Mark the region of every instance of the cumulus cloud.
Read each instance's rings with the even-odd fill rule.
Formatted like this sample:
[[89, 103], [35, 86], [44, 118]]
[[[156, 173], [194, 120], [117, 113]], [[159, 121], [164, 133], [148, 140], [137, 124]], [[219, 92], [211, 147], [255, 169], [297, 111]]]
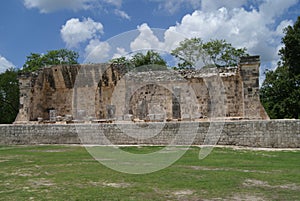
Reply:
[[89, 9], [92, 7], [92, 3], [96, 2], [94, 1], [96, 0], [24, 0], [24, 4], [26, 8], [30, 9], [35, 8], [39, 9], [41, 13], [48, 13], [53, 12], [58, 10], [67, 9], [73, 10], [75, 11], [85, 9], [83, 10]]
[[[277, 22], [282, 16], [287, 9], [296, 4], [299, 0], [284, 1], [278, 0], [265, 0], [255, 1], [259, 5], [251, 6], [250, 5], [247, 10], [242, 6], [250, 3], [246, 0], [231, 0], [225, 1], [217, 0], [213, 1], [209, 0], [202, 0], [202, 10], [196, 10], [192, 13], [184, 16], [181, 21], [174, 26], [169, 27], [164, 33], [164, 40], [161, 42], [146, 23], [138, 26], [139, 35], [130, 45], [132, 51], [143, 49], [162, 49], [166, 51], [171, 51], [185, 38], [199, 37], [206, 41], [213, 39], [224, 39], [230, 43], [235, 47], [239, 48], [246, 47], [250, 54], [260, 55], [263, 62], [268, 63], [274, 68], [279, 58], [278, 51], [282, 46], [281, 39], [284, 36], [283, 29], [294, 22], [290, 20], [283, 20], [278, 24]], [[192, 5], [197, 6], [193, 1], [187, 1]], [[180, 4], [184, 1], [175, 1]], [[164, 1], [154, 0], [161, 3]], [[165, 1], [165, 6], [168, 4]]]
[[109, 57], [109, 53], [111, 49], [111, 46], [106, 42], [101, 42], [101, 41], [97, 39], [94, 39], [90, 41], [88, 45], [85, 49], [86, 56], [85, 63], [102, 63], [106, 61], [108, 59], [112, 59], [110, 58]]
[[103, 32], [103, 26], [100, 22], [96, 22], [90, 18], [84, 19], [81, 21], [77, 18], [73, 18], [69, 20], [68, 20], [65, 25], [62, 26], [61, 31], [61, 36], [63, 40], [69, 48], [75, 47], [79, 44], [87, 41], [94, 38], [100, 38], [100, 36]]
[[138, 25], [138, 30], [140, 33], [136, 39], [130, 44], [130, 47], [132, 51], [136, 51], [144, 49], [162, 49], [164, 44], [160, 41], [159, 40], [148, 25], [148, 24], [145, 23], [139, 26]]
[[12, 67], [15, 68], [15, 65], [13, 64], [4, 57], [0, 55], [0, 73], [4, 73], [7, 69], [12, 68]]
[[281, 16], [287, 9], [296, 4], [300, 1], [298, 0], [290, 0], [286, 1], [278, 0], [264, 0], [264, 2], [259, 6], [259, 10], [261, 14], [264, 18], [264, 21], [274, 22], [274, 20], [276, 17], [277, 16]]
[[[259, 10], [254, 8], [246, 11], [243, 7], [230, 9], [223, 7], [217, 10], [211, 10], [208, 12], [204, 10], [197, 10], [191, 14], [187, 14], [182, 18], [181, 22], [169, 28], [167, 32], [172, 31], [178, 32], [183, 34], [188, 38], [195, 37], [199, 37], [206, 41], [213, 39], [224, 39], [232, 44], [236, 47], [246, 47], [251, 54], [256, 54], [261, 55], [263, 62], [273, 62], [278, 60], [278, 50], [282, 45], [280, 39], [283, 35], [282, 29], [292, 23], [291, 21], [287, 20], [282, 21], [279, 25], [275, 26], [275, 20], [279, 17], [290, 7], [298, 2], [297, 0], [286, 1], [274, 0], [266, 0], [259, 6]], [[168, 34], [171, 39], [168, 40], [172, 40], [172, 34]], [[218, 1], [214, 1], [216, 7]]]
[[128, 53], [125, 48], [119, 47], [116, 48], [116, 53], [114, 54], [112, 58], [115, 59], [113, 58], [127, 57], [128, 55]]

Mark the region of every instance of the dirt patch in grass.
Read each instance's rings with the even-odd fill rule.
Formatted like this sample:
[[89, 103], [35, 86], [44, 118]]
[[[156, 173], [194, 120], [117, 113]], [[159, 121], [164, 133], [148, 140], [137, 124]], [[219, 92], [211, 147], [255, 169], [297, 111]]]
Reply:
[[241, 195], [237, 194], [239, 195], [235, 195], [231, 198], [227, 200], [230, 201], [228, 200], [234, 201], [266, 201], [266, 199], [258, 196], [252, 195]]
[[105, 182], [91, 182], [93, 181], [89, 182], [90, 185], [95, 186], [102, 186], [106, 187], [121, 188], [127, 188], [132, 186], [132, 184], [126, 183], [121, 183]]
[[289, 190], [300, 191], [300, 186], [299, 186], [295, 184], [290, 184], [278, 185], [274, 185], [274, 186], [269, 184], [269, 183], [265, 181], [250, 179], [248, 179], [242, 184], [246, 187], [257, 187], [272, 188], [276, 188], [285, 189]]
[[0, 160], [0, 163], [4, 162], [8, 162], [10, 160]]
[[178, 196], [191, 195], [195, 192], [191, 190], [179, 190], [181, 191], [177, 191], [173, 192], [173, 195]]
[[232, 168], [217, 168], [213, 167], [197, 166], [182, 166], [183, 168], [187, 168], [195, 170], [210, 171], [232, 171], [248, 173], [255, 173], [270, 174], [271, 172], [255, 170], [247, 170]]
[[131, 184], [125, 183], [109, 183], [103, 182], [102, 185], [104, 186], [116, 188], [126, 188], [131, 186]]
[[176, 191], [172, 193], [172, 197], [176, 199], [177, 200], [183, 201], [190, 200], [196, 200], [195, 196], [193, 199], [192, 195], [194, 194], [194, 191], [190, 190], [179, 190], [181, 191]]
[[34, 172], [34, 170], [27, 168], [23, 168], [21, 169], [20, 169], [14, 172], [9, 173], [5, 172], [7, 173], [3, 173], [7, 176], [12, 176], [25, 177], [29, 177], [36, 176], [34, 177], [40, 176], [40, 173], [38, 172]]
[[33, 188], [46, 187], [55, 186], [55, 184], [51, 181], [47, 179], [43, 178], [37, 178], [39, 179], [29, 180], [29, 182]]
[[205, 199], [201, 201], [270, 201], [260, 196], [255, 195], [241, 194], [237, 194], [231, 197], [225, 198], [221, 198]]

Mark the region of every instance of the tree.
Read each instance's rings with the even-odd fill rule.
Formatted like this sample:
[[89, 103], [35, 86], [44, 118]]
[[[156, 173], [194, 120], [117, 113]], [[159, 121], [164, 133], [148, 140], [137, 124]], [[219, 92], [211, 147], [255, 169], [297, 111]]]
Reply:
[[68, 64], [70, 65], [74, 64], [78, 64], [78, 59], [79, 55], [77, 52], [70, 50], [65, 49], [62, 49], [58, 50], [53, 50], [49, 51], [45, 54], [31, 53], [31, 55], [27, 56], [27, 60], [23, 66], [22, 72], [31, 72], [50, 65]]
[[177, 49], [172, 50], [171, 55], [175, 56], [180, 62], [178, 65], [179, 69], [183, 69], [186, 68], [190, 69], [194, 68], [195, 65], [198, 60], [205, 60], [204, 63], [206, 63], [207, 54], [204, 52], [203, 45], [203, 41], [199, 38], [192, 38], [190, 39], [185, 39], [184, 41], [180, 42], [179, 47], [175, 48]]
[[140, 71], [153, 70], [160, 70], [167, 69], [167, 64], [165, 60], [160, 56], [160, 54], [154, 51], [150, 50], [151, 51], [147, 51], [146, 54], [141, 53], [137, 53], [134, 55], [133, 55], [131, 59], [127, 59], [124, 57], [116, 58], [111, 60], [111, 63], [116, 64], [121, 64], [123, 65], [130, 70], [136, 69]]
[[290, 74], [287, 66], [280, 66], [274, 71], [270, 71], [266, 73], [266, 78], [260, 90], [261, 101], [267, 112], [271, 119], [295, 118], [299, 118], [300, 112], [300, 76], [290, 76]]
[[296, 75], [300, 74], [300, 16], [299, 16], [296, 22], [293, 26], [288, 26], [288, 27], [284, 29], [285, 36], [283, 37], [282, 42], [285, 46], [279, 51], [279, 55], [280, 55], [284, 65], [288, 66], [289, 70], [291, 73], [295, 73]]
[[8, 124], [14, 122], [19, 110], [19, 88], [17, 76], [18, 72], [14, 69], [13, 68], [6, 70], [4, 73], [0, 74], [0, 124]]
[[233, 47], [230, 43], [228, 43], [224, 40], [212, 40], [202, 45], [205, 52], [209, 55], [212, 60], [217, 67], [236, 66], [237, 66], [240, 58], [244, 56], [249, 56], [246, 52], [246, 48], [241, 48], [237, 49]]
[[205, 43], [199, 38], [193, 38], [189, 39], [186, 39], [180, 43], [176, 49], [172, 50], [171, 54], [177, 58], [181, 62], [177, 65], [182, 69], [186, 68], [191, 69], [198, 65], [200, 60], [205, 66], [210, 66], [209, 62], [212, 61], [215, 66], [219, 67], [230, 66], [234, 66], [238, 64], [240, 57], [249, 55], [246, 52], [246, 48], [237, 49], [233, 47], [230, 43], [228, 43], [224, 40], [212, 40], [206, 43]]
[[159, 54], [160, 53], [155, 52], [151, 50], [150, 51], [146, 51], [148, 52], [144, 55], [143, 53], [138, 53], [133, 56], [131, 60], [131, 62], [135, 67], [139, 67], [141, 66], [154, 64], [163, 66], [167, 66], [165, 61], [164, 60]]
[[300, 74], [299, 70], [300, 66], [300, 59], [299, 55], [300, 51], [300, 37], [299, 39], [300, 31], [299, 27], [300, 23], [300, 16], [297, 21], [293, 27], [290, 26], [285, 29], [285, 35], [282, 40], [284, 46], [279, 52], [281, 59], [276, 70], [272, 71], [268, 71], [266, 74], [266, 78], [262, 86], [260, 91], [260, 95], [262, 103], [270, 117], [275, 119], [288, 118], [300, 118]]

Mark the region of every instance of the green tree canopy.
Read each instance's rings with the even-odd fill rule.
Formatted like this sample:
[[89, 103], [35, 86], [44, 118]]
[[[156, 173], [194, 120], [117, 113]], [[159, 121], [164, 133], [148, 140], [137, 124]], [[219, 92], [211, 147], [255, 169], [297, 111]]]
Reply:
[[300, 65], [300, 37], [300, 31], [299, 27], [300, 23], [300, 16], [294, 26], [290, 26], [285, 29], [285, 35], [282, 40], [284, 47], [280, 50], [279, 54], [282, 61], [277, 65], [279, 65], [276, 70], [266, 72], [266, 78], [264, 82], [260, 91], [261, 101], [270, 117], [275, 119], [288, 118], [300, 118], [300, 71], [299, 73]]
[[162, 58], [160, 54], [152, 50], [150, 50], [146, 52], [146, 54], [141, 53], [137, 53], [130, 58], [132, 59], [126, 59], [126, 57], [122, 57], [116, 58], [111, 60], [111, 63], [116, 64], [121, 64], [125, 66], [130, 70], [136, 69], [144, 71], [149, 70], [158, 70], [167, 69], [167, 65], [166, 61]]
[[172, 50], [171, 55], [175, 56], [178, 60], [179, 58], [180, 63], [178, 63], [178, 67], [181, 69], [188, 68], [190, 69], [194, 67], [196, 62], [201, 59], [206, 65], [207, 55], [204, 51], [203, 46], [203, 41], [199, 38], [192, 38], [190, 39], [185, 39], [184, 41], [180, 42], [179, 47], [175, 48], [177, 49]]
[[272, 119], [295, 118], [299, 118], [300, 112], [300, 76], [291, 76], [287, 66], [280, 66], [274, 71], [270, 71], [266, 73], [266, 78], [260, 90], [261, 101], [268, 114]]
[[212, 40], [202, 45], [205, 52], [207, 52], [207, 53], [217, 67], [237, 66], [239, 61], [241, 57], [249, 55], [246, 52], [246, 48], [235, 48], [229, 43], [228, 43], [224, 40]]
[[300, 16], [299, 16], [297, 21], [296, 22], [293, 26], [288, 26], [288, 27], [284, 29], [285, 36], [282, 38], [282, 42], [285, 46], [280, 50], [279, 55], [280, 55], [284, 65], [288, 67], [291, 73], [300, 74]]
[[5, 70], [7, 71], [1, 74], [0, 75], [0, 124], [6, 124], [14, 122], [19, 110], [19, 88], [17, 76], [18, 72], [14, 69], [12, 68], [7, 70]]
[[189, 39], [186, 39], [180, 43], [176, 49], [172, 50], [171, 54], [176, 57], [179, 61], [178, 67], [182, 69], [186, 68], [190, 69], [195, 67], [200, 60], [205, 66], [211, 65], [211, 60], [216, 67], [234, 66], [237, 65], [240, 57], [249, 55], [246, 52], [246, 48], [242, 48], [238, 49], [233, 47], [230, 43], [228, 43], [224, 40], [212, 40], [206, 43], [205, 43], [199, 38], [193, 38]]
[[58, 50], [53, 50], [49, 51], [45, 54], [31, 53], [27, 58], [22, 70], [24, 72], [29, 72], [34, 71], [43, 67], [51, 65], [67, 64], [71, 65], [74, 64], [78, 64], [78, 59], [79, 55], [77, 52], [70, 50], [64, 49], [60, 49]]

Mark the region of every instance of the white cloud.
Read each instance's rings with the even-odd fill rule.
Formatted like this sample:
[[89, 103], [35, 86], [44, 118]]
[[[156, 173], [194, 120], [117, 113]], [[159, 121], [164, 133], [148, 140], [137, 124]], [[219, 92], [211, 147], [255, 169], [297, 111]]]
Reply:
[[105, 42], [101, 42], [101, 41], [97, 39], [94, 39], [90, 41], [88, 45], [85, 49], [86, 56], [85, 63], [103, 63], [108, 59], [112, 59], [110, 58], [109, 57], [109, 53], [111, 49], [109, 43]]
[[140, 26], [138, 26], [138, 30], [140, 33], [136, 39], [130, 44], [130, 47], [132, 51], [136, 51], [144, 49], [163, 49], [164, 44], [157, 38], [149, 26], [145, 23]]
[[292, 26], [293, 25], [293, 21], [291, 20], [286, 20], [282, 21], [277, 27], [276, 30], [276, 34], [282, 38], [285, 34], [284, 33], [284, 29], [289, 26]]
[[24, 0], [24, 4], [26, 8], [30, 9], [35, 8], [39, 9], [41, 13], [48, 13], [53, 12], [58, 10], [67, 9], [76, 11], [79, 10], [83, 10], [90, 9], [95, 1], [96, 0]]
[[159, 4], [159, 9], [161, 9], [167, 11], [172, 14], [181, 9], [184, 7], [192, 8], [193, 9], [198, 10], [200, 9], [206, 12], [214, 10], [218, 10], [220, 8], [225, 7], [228, 9], [238, 8], [247, 3], [247, 0], [171, 0], [167, 1], [163, 0], [151, 0], [149, 1], [158, 2]]
[[260, 12], [264, 18], [265, 21], [273, 22], [276, 17], [276, 16], [280, 16], [289, 8], [299, 2], [299, 0], [289, 0], [285, 1], [281, 0], [264, 0], [264, 1], [259, 7]]
[[[255, 2], [258, 5], [250, 6], [250, 10], [246, 10], [241, 6], [250, 4], [248, 0], [231, 0], [225, 1], [217, 0], [213, 1], [209, 0], [202, 0], [202, 10], [197, 10], [190, 14], [185, 15], [180, 22], [175, 25], [168, 28], [164, 33], [164, 41], [160, 41], [146, 23], [138, 26], [139, 35], [131, 44], [131, 50], [136, 51], [142, 49], [161, 49], [165, 51], [169, 51], [175, 48], [184, 38], [199, 37], [206, 41], [213, 39], [224, 39], [235, 47], [239, 48], [246, 47], [250, 54], [260, 55], [262, 62], [266, 62], [273, 65], [274, 69], [279, 58], [278, 51], [282, 46], [281, 39], [284, 34], [282, 30], [287, 26], [292, 24], [293, 22], [289, 20], [284, 20], [275, 26], [275, 24], [282, 16], [287, 9], [296, 4], [300, 0], [281, 1], [283, 0], [259, 0]], [[152, 0], [160, 3], [166, 8], [173, 3], [175, 7], [185, 3], [193, 6], [197, 6], [196, 1], [170, 1]]]
[[113, 58], [127, 57], [128, 55], [128, 53], [125, 48], [119, 47], [117, 47], [116, 50], [117, 51], [113, 56], [112, 58], [115, 59]]
[[247, 3], [247, 0], [202, 0], [201, 5], [202, 10], [206, 12], [220, 9], [220, 8], [224, 7], [228, 9], [238, 8]]
[[121, 10], [117, 9], [116, 8], [114, 12], [117, 16], [121, 16], [120, 17], [125, 19], [130, 20], [131, 18], [127, 13]]
[[[60, 10], [71, 10], [76, 11], [83, 10], [98, 9], [102, 9], [106, 10], [106, 8], [111, 9], [109, 6], [111, 6], [119, 9], [122, 6], [123, 0], [24, 0], [24, 6], [29, 9], [33, 9], [34, 8], [38, 9], [41, 13], [49, 13], [54, 12]], [[121, 16], [120, 13], [116, 13], [118, 14], [122, 17], [126, 14], [123, 10]]]
[[119, 8], [122, 6], [122, 1], [124, 0], [102, 0], [107, 3], [115, 6]]
[[103, 26], [100, 22], [96, 22], [94, 21], [90, 18], [85, 19], [84, 18], [82, 22], [77, 18], [73, 18], [69, 20], [68, 20], [65, 25], [62, 26], [61, 31], [61, 36], [63, 40], [69, 48], [75, 47], [79, 44], [87, 41], [88, 40], [95, 38], [99, 38], [100, 36], [103, 32]]
[[183, 7], [190, 7], [194, 9], [199, 9], [201, 6], [201, 0], [167, 0], [169, 1], [163, 0], [151, 0], [149, 1], [158, 2], [159, 4], [159, 9], [165, 10], [166, 11], [172, 14], [174, 13]]
[[15, 68], [15, 65], [14, 65], [4, 57], [0, 55], [0, 73], [3, 73], [8, 69], [12, 67]]
[[[276, 28], [274, 23], [276, 19], [282, 15], [286, 10], [297, 2], [296, 0], [292, 0], [288, 2], [277, 0], [267, 0], [260, 5], [259, 9], [254, 9], [248, 11], [243, 8], [236, 8], [228, 9], [224, 7], [217, 10], [198, 10], [190, 14], [184, 16], [181, 21], [174, 26], [170, 27], [166, 33], [169, 31], [173, 31], [181, 33], [188, 38], [195, 37], [199, 37], [208, 42], [211, 39], [224, 39], [232, 44], [236, 47], [246, 47], [251, 54], [256, 54], [261, 55], [262, 62], [271, 62], [276, 63], [279, 58], [278, 55], [278, 50], [281, 46], [281, 42], [280, 38], [283, 36], [282, 29], [292, 22], [287, 20], [281, 22]], [[170, 40], [177, 41], [173, 38], [173, 34], [169, 34], [166, 40]]]

